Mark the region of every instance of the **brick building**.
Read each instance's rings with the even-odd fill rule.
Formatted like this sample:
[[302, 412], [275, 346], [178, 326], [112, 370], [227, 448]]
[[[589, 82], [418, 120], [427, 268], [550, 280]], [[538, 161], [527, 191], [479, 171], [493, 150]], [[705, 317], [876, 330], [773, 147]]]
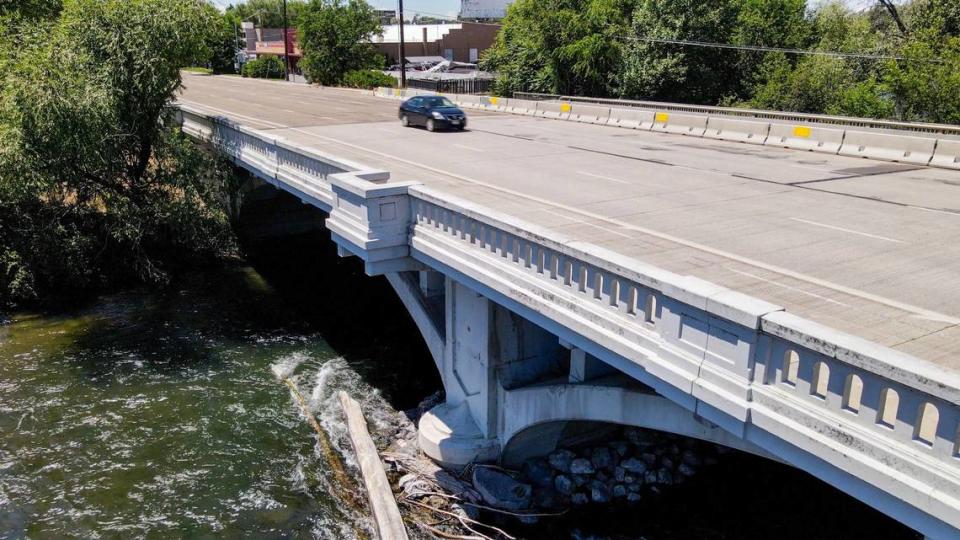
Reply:
[[[460, 62], [476, 62], [482, 53], [493, 45], [500, 29], [499, 25], [464, 22], [454, 23], [420, 24], [404, 24], [404, 33], [405, 51], [407, 56], [437, 56]], [[390, 64], [399, 63], [399, 25], [384, 25], [382, 36], [374, 36], [373, 44], [388, 58]]]
[[[450, 23], [418, 24], [404, 24], [405, 51], [407, 56], [436, 56], [459, 62], [476, 62], [484, 51], [492, 46], [500, 29], [499, 25], [464, 22]], [[244, 22], [243, 27], [246, 44], [245, 52], [248, 58], [255, 58], [264, 55], [284, 56], [283, 30], [279, 28], [257, 28], [252, 23]], [[389, 64], [399, 63], [399, 24], [383, 25], [383, 33], [371, 40], [375, 47], [387, 57]], [[291, 62], [295, 72], [302, 53], [296, 41], [296, 29], [290, 28], [288, 32], [288, 38]]]

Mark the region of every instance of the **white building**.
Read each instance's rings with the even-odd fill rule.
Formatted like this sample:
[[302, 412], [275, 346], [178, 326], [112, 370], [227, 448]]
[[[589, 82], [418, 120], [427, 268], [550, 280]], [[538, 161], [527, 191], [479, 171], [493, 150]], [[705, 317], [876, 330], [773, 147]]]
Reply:
[[513, 0], [461, 0], [461, 6], [459, 16], [460, 19], [473, 20], [482, 20], [501, 19], [506, 16], [507, 7], [511, 4]]

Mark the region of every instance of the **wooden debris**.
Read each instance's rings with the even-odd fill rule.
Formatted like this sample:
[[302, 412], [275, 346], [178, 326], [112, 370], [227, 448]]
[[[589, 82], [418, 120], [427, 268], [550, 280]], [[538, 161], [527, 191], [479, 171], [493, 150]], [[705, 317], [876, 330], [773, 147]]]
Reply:
[[382, 540], [407, 540], [408, 536], [400, 513], [381, 462], [380, 457], [369, 433], [360, 405], [343, 391], [338, 391], [338, 397], [344, 412], [350, 437], [364, 481], [378, 531]]

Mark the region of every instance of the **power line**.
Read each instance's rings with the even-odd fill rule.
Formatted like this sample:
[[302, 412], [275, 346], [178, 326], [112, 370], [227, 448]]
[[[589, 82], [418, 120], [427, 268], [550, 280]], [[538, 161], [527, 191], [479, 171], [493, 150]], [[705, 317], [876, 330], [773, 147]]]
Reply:
[[736, 50], [756, 52], [779, 52], [790, 54], [833, 57], [838, 58], [848, 58], [882, 60], [893, 60], [916, 61], [935, 63], [941, 63], [938, 59], [904, 57], [892, 55], [883, 55], [860, 53], [850, 53], [835, 51], [823, 51], [804, 49], [743, 45], [687, 40], [656, 38], [641, 36], [614, 36], [620, 39], [687, 46]]
[[[854, 59], [910, 61], [941, 64], [941, 60], [933, 58], [917, 58], [900, 56], [863, 53], [850, 53], [838, 51], [826, 51], [806, 49], [743, 45], [724, 43], [689, 40], [657, 38], [642, 36], [632, 36], [612, 35], [617, 39], [631, 41], [641, 41], [645, 42], [731, 50], [738, 50], [750, 52], [779, 52], [787, 54]], [[449, 15], [434, 13], [418, 10], [410, 10], [419, 15], [427, 15], [449, 19]], [[474, 24], [503, 27], [503, 24], [466, 21], [456, 21], [456, 23], [465, 22]]]

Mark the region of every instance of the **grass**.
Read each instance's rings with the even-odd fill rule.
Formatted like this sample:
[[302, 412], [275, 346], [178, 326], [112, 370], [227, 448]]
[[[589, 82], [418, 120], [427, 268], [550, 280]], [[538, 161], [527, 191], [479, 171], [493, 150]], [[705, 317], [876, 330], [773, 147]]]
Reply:
[[188, 67], [183, 69], [183, 71], [191, 72], [193, 73], [208, 74], [206, 75], [212, 74], [212, 70], [208, 68], [200, 67]]

